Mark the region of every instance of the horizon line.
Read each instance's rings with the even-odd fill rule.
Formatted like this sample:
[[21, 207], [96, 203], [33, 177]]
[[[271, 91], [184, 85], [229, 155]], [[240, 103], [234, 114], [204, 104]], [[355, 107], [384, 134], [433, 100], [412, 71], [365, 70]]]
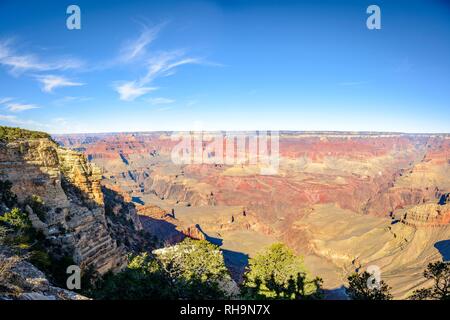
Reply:
[[245, 133], [252, 132], [277, 132], [280, 134], [316, 134], [347, 135], [392, 135], [429, 136], [450, 136], [450, 132], [412, 132], [390, 131], [375, 131], [365, 130], [361, 131], [349, 130], [350, 131], [342, 130], [268, 130], [264, 129], [260, 130], [226, 130], [220, 129], [222, 130], [147, 130], [125, 131], [115, 131], [93, 132], [67, 133], [48, 133], [52, 136], [84, 135], [102, 135], [125, 134], [141, 134], [187, 132], [193, 133], [198, 132], [223, 132]]

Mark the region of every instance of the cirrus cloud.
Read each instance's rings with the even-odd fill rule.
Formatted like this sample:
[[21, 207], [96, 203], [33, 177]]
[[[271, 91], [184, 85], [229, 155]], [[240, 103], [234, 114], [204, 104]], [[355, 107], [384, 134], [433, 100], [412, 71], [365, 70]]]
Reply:
[[160, 77], [166, 77], [175, 74], [177, 68], [189, 64], [203, 64], [204, 62], [201, 58], [189, 57], [184, 50], [161, 51], [154, 53], [149, 53], [147, 47], [156, 39], [164, 24], [152, 28], [144, 27], [144, 31], [135, 39], [127, 42], [127, 46], [121, 49], [121, 53], [122, 61], [127, 63], [136, 62], [141, 64], [145, 71], [142, 76], [134, 80], [126, 81], [122, 81], [119, 85], [115, 85], [114, 88], [119, 95], [119, 99], [125, 101], [132, 101], [157, 89], [149, 85]]
[[119, 60], [125, 62], [129, 62], [141, 57], [146, 54], [147, 48], [157, 37], [159, 32], [163, 28], [166, 23], [164, 23], [151, 28], [147, 26], [143, 25], [143, 30], [139, 36], [135, 39], [130, 40], [125, 43], [122, 47], [120, 51]]
[[160, 105], [171, 104], [175, 102], [175, 100], [168, 98], [161, 97], [158, 97], [154, 98], [148, 99], [148, 103], [149, 102], [153, 105]]
[[60, 87], [64, 87], [83, 86], [84, 84], [85, 83], [75, 82], [70, 80], [65, 77], [61, 76], [51, 75], [46, 75], [42, 76], [37, 76], [38, 81], [41, 82], [43, 91], [49, 93], [53, 92], [53, 90]]
[[38, 106], [31, 104], [13, 103], [9, 103], [5, 105], [10, 112], [19, 112], [28, 110], [40, 108]]
[[157, 89], [157, 88], [152, 87], [148, 87], [141, 83], [138, 83], [134, 81], [129, 81], [131, 82], [126, 82], [115, 86], [116, 91], [118, 92], [121, 100], [126, 101], [132, 101], [139, 97]]
[[13, 46], [14, 41], [10, 39], [5, 40], [0, 40], [0, 64], [9, 69], [10, 73], [16, 76], [26, 72], [40, 72], [60, 70], [61, 71], [71, 69], [76, 69], [80, 68], [85, 64], [82, 61], [74, 58], [60, 58], [49, 61], [45, 61], [35, 54], [29, 53], [18, 53], [16, 49]]
[[35, 109], [39, 108], [39, 107], [33, 104], [23, 103], [15, 101], [15, 99], [10, 97], [6, 97], [8, 98], [1, 98], [0, 101], [0, 105], [4, 105], [6, 109], [11, 112], [20, 112], [28, 110]]

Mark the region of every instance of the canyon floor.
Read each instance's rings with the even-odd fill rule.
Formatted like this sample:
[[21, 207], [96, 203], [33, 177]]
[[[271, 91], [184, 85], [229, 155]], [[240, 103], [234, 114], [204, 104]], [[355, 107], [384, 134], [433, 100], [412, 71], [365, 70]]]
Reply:
[[[422, 274], [428, 263], [439, 259], [448, 260], [450, 255], [450, 135], [413, 135], [393, 133], [281, 132], [279, 139], [279, 164], [277, 172], [270, 174], [261, 174], [262, 165], [249, 162], [225, 165], [216, 163], [175, 164], [172, 159], [174, 149], [181, 142], [166, 132], [139, 133], [63, 135], [53, 137], [61, 145], [81, 152], [102, 169], [103, 184], [114, 190], [136, 205], [143, 227], [167, 243], [174, 243], [186, 236], [210, 240], [222, 248], [227, 263], [235, 278], [239, 279], [249, 258], [273, 242], [283, 242], [304, 258], [305, 265], [311, 273], [323, 277], [327, 298], [344, 298], [344, 287], [348, 274], [372, 266], [380, 267], [382, 280], [388, 283], [395, 298], [407, 298], [413, 290], [426, 284]], [[203, 142], [201, 150], [205, 150], [209, 147]], [[248, 133], [236, 134], [247, 137]]]

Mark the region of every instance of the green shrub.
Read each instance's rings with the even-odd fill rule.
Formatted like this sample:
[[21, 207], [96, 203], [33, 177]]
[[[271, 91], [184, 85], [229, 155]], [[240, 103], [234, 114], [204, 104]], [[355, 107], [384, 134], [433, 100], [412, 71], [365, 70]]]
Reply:
[[46, 138], [50, 139], [50, 135], [44, 132], [34, 131], [13, 127], [0, 126], [0, 140], [8, 142], [13, 141], [19, 139], [33, 139]]
[[157, 258], [173, 280], [179, 290], [180, 297], [186, 299], [221, 299], [225, 298], [227, 294], [221, 288], [227, 285], [232, 280], [228, 270], [225, 265], [223, 256], [220, 251], [219, 247], [205, 240], [194, 240], [187, 238], [185, 240], [173, 247], [167, 248], [165, 252], [158, 255]]
[[128, 269], [116, 274], [110, 272], [106, 274], [96, 283], [92, 289], [88, 290], [85, 294], [96, 299], [101, 299], [114, 300], [118, 299], [123, 300], [135, 300], [176, 299], [177, 297], [170, 280], [168, 276], [161, 266], [155, 259], [150, 257], [147, 253], [130, 258]]
[[224, 293], [218, 286], [218, 282], [231, 280], [218, 247], [205, 241], [186, 240], [174, 247], [174, 252], [169, 251], [162, 257], [155, 258], [148, 253], [143, 253], [139, 255], [130, 257], [127, 269], [117, 274], [109, 273], [105, 275], [85, 294], [96, 299], [117, 299], [134, 300], [157, 299], [221, 299], [225, 297]]
[[223, 257], [219, 249], [219, 247], [205, 240], [193, 240], [187, 237], [186, 239], [174, 247], [168, 248], [166, 252], [157, 257], [163, 264], [168, 271], [175, 277], [184, 279], [189, 282], [191, 279], [198, 280], [202, 282], [217, 282], [229, 277], [229, 272], [225, 265]]
[[29, 261], [38, 268], [43, 271], [47, 270], [51, 267], [52, 263], [52, 261], [48, 253], [44, 251], [40, 250], [33, 250], [30, 254], [30, 256]]
[[29, 219], [27, 214], [23, 213], [20, 209], [14, 207], [11, 211], [6, 213], [2, 216], [0, 216], [0, 221], [4, 222], [5, 223], [16, 229], [30, 229], [31, 227], [31, 222]]
[[280, 243], [272, 245], [267, 249], [249, 260], [249, 264], [247, 268], [241, 290], [245, 298], [255, 299], [268, 298], [300, 299], [313, 298], [320, 298], [320, 294], [322, 281], [319, 277], [312, 280], [308, 280], [307, 275], [302, 259], [294, 254], [288, 247]]

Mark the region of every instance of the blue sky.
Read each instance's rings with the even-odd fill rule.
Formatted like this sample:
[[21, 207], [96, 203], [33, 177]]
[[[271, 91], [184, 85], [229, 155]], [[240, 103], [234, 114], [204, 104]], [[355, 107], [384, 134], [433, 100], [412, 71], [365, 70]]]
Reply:
[[[450, 132], [450, 3], [438, 0], [384, 1], [140, 1], [60, 1], [0, 0], [0, 124], [61, 133], [168, 130], [342, 130], [362, 131]], [[366, 7], [375, 3], [381, 7], [382, 30], [368, 30], [366, 26]], [[66, 25], [66, 7], [76, 3], [81, 9], [82, 30], [67, 30]]]

